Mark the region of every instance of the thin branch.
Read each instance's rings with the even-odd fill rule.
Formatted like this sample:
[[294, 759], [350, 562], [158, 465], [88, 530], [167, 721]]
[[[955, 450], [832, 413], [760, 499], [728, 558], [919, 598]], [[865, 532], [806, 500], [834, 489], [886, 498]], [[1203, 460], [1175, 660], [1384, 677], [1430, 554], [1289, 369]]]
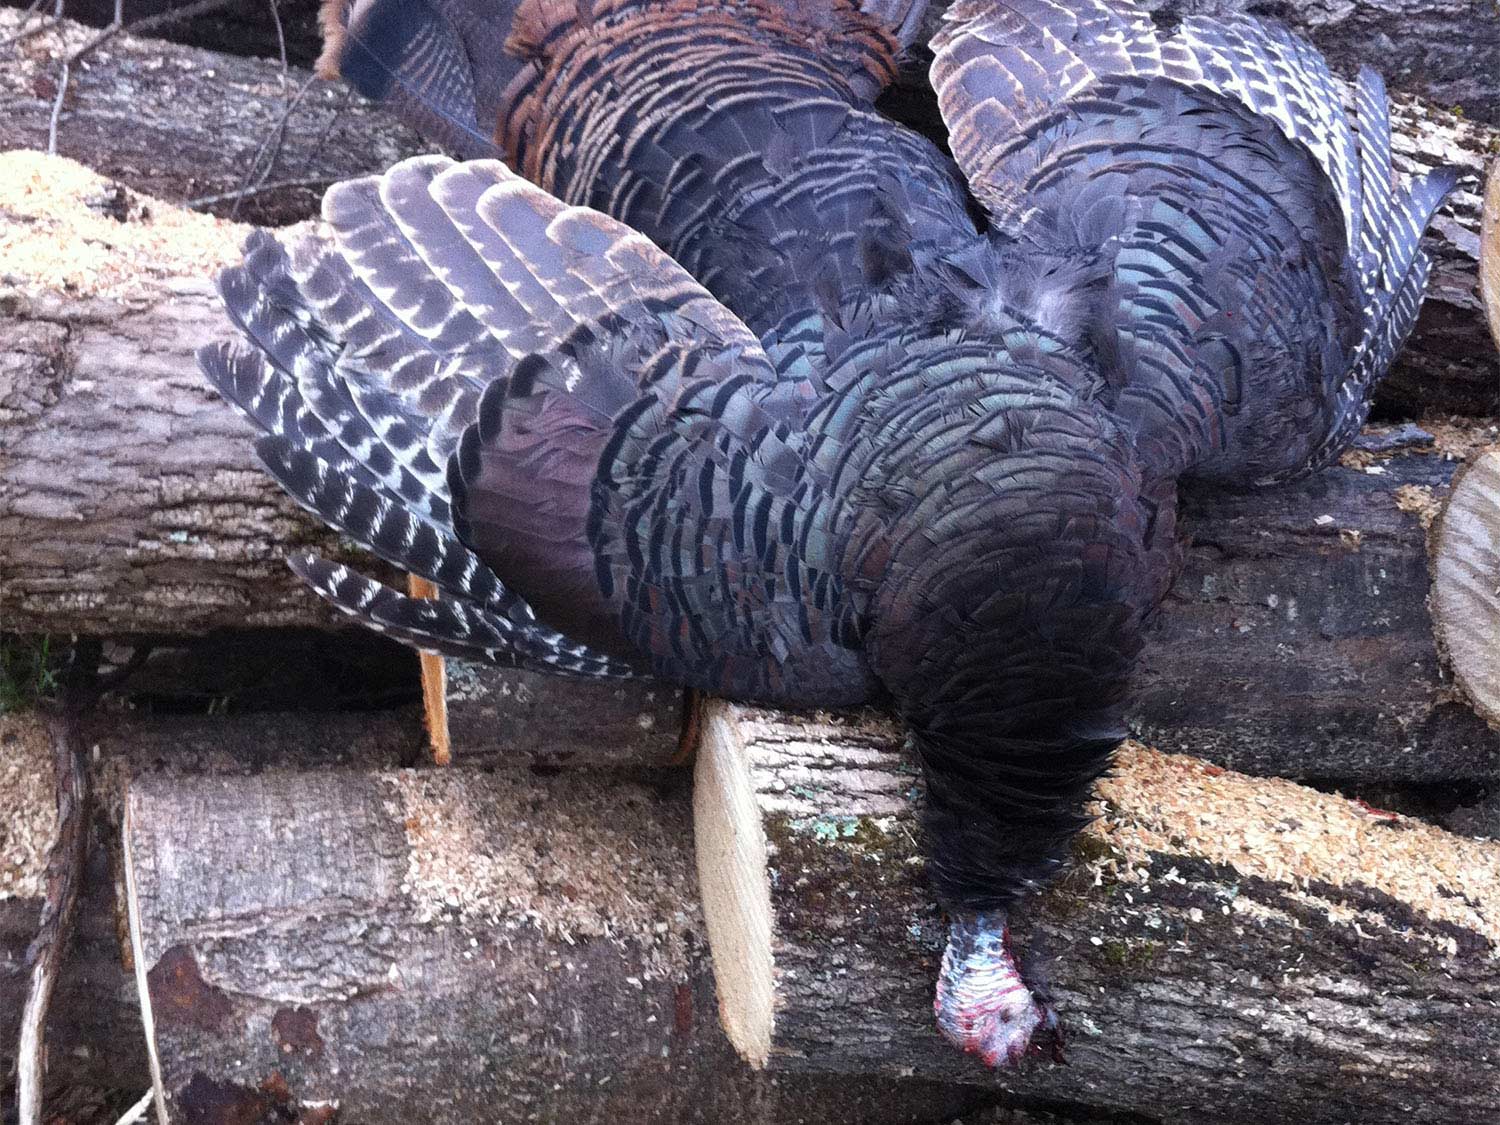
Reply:
[[119, 33], [123, 26], [123, 0], [114, 0], [114, 11], [111, 23], [62, 61], [56, 94], [49, 118], [47, 154], [55, 155], [57, 151], [57, 137], [60, 118], [71, 77], [72, 66], [88, 54]]
[[318, 176], [282, 180], [263, 183], [226, 192], [197, 197], [184, 202], [182, 206], [193, 209], [267, 193], [278, 190], [305, 187], [325, 187], [337, 181], [338, 177], [326, 176]]
[[148, 1090], [139, 1101], [132, 1106], [116, 1121], [115, 1125], [133, 1125], [144, 1120], [147, 1111], [150, 1107], [155, 1094], [154, 1088]]
[[279, 10], [279, 0], [268, 0], [270, 10], [277, 38], [280, 64], [281, 68], [280, 77], [282, 91], [285, 92], [289, 68], [286, 43], [283, 26]]
[[97, 673], [102, 647], [97, 640], [79, 642], [73, 652], [60, 705], [48, 724], [53, 742], [58, 833], [48, 858], [45, 896], [38, 932], [27, 953], [30, 980], [22, 1015], [17, 1057], [17, 1105], [19, 1125], [40, 1125], [42, 1120], [46, 1017], [71, 936], [71, 925], [83, 879], [88, 846], [91, 795], [85, 745], [80, 728], [80, 713], [97, 698]]
[[[289, 121], [317, 78], [317, 74], [309, 74], [285, 107], [274, 131], [262, 143], [251, 163], [246, 183], [242, 184], [242, 194], [236, 197], [229, 218], [235, 218], [243, 199], [263, 188], [276, 164], [286, 137]], [[269, 151], [269, 156], [261, 169], [262, 158]]]

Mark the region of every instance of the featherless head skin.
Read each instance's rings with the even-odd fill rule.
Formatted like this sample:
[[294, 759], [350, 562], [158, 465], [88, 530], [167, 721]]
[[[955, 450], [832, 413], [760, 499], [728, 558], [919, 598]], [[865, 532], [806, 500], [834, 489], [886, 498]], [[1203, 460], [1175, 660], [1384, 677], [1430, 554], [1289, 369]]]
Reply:
[[872, 102], [921, 22], [923, 5], [902, 0], [594, 0], [328, 0], [323, 69], [387, 104], [467, 162], [425, 156], [328, 191], [322, 233], [288, 247], [259, 234], [220, 287], [247, 346], [203, 350], [204, 373], [256, 426], [264, 465], [299, 502], [374, 554], [437, 585], [440, 597], [415, 600], [342, 565], [300, 556], [291, 565], [323, 596], [370, 627], [430, 651], [577, 676], [652, 676], [736, 698], [826, 708], [882, 701], [905, 719], [924, 772], [929, 880], [952, 921], [934, 1006], [938, 1031], [991, 1066], [1016, 1064], [1059, 1019], [1026, 985], [1009, 945], [1009, 914], [1064, 867], [1093, 785], [1118, 744], [1143, 621], [1166, 594], [1178, 565], [1177, 482], [1190, 478], [1250, 488], [1318, 469], [1345, 448], [1415, 318], [1429, 268], [1419, 237], [1453, 177], [1396, 178], [1381, 80], [1361, 72], [1349, 107], [1319, 53], [1286, 30], [1249, 18], [1188, 17], [1167, 37], [1127, 0], [962, 0], [948, 7], [930, 67], [953, 156], [877, 113]]

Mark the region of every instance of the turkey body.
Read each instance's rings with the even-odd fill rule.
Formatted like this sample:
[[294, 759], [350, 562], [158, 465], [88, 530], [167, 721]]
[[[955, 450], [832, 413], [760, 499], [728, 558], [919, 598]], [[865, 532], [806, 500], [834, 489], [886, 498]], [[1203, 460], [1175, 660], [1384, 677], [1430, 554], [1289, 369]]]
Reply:
[[260, 425], [262, 459], [300, 501], [379, 554], [438, 583], [445, 597], [424, 604], [316, 558], [293, 563], [323, 595], [380, 630], [434, 650], [587, 675], [653, 675], [715, 693], [788, 705], [892, 704], [909, 725], [924, 768], [930, 879], [955, 922], [936, 1007], [944, 1033], [992, 1062], [1018, 1057], [1047, 1014], [1021, 985], [1004, 938], [1005, 910], [1062, 866], [1091, 784], [1124, 734], [1121, 714], [1144, 620], [1169, 587], [1177, 560], [1176, 482], [1190, 476], [1247, 485], [1287, 478], [1333, 458], [1362, 423], [1370, 392], [1410, 326], [1426, 275], [1416, 240], [1449, 181], [1395, 188], [1379, 79], [1362, 77], [1356, 118], [1346, 117], [1323, 61], [1300, 40], [1255, 22], [1187, 22], [1171, 41], [1120, 0], [958, 2], [935, 45], [934, 82], [952, 135], [954, 159], [873, 108], [919, 5], [804, 2], [376, 3], [330, 6], [330, 58], [364, 93], [386, 98], [472, 162], [426, 157], [330, 190], [324, 211], [334, 238], [285, 249], [262, 237], [222, 287], [254, 350], [205, 352], [207, 374]]

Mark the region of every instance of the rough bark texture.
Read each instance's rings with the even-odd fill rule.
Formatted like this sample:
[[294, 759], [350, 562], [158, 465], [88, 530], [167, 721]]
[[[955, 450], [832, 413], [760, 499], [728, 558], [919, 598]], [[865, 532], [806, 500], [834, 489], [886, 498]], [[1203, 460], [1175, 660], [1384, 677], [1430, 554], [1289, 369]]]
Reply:
[[[432, 148], [343, 85], [316, 81], [288, 111], [310, 71], [292, 67], [284, 75], [277, 61], [239, 57], [121, 34], [95, 51], [74, 71], [59, 126], [57, 152], [146, 194], [177, 203], [235, 192], [254, 184], [299, 183], [250, 195], [236, 208], [232, 198], [207, 205], [211, 211], [276, 226], [314, 214], [326, 183], [385, 168], [404, 156]], [[59, 30], [42, 33], [4, 50], [4, 65], [0, 67], [0, 149], [45, 149], [61, 53], [78, 49], [95, 31], [66, 20]], [[0, 40], [14, 34], [22, 25], [21, 12], [0, 10]], [[127, 19], [145, 15], [129, 3]]]
[[[628, 1105], [676, 1098], [670, 1075], [697, 1044], [707, 1012], [687, 895], [685, 844], [653, 819], [654, 796], [630, 788], [577, 792], [570, 781], [502, 793], [499, 780], [447, 770], [440, 775], [264, 775], [244, 780], [144, 779], [131, 787], [124, 826], [134, 940], [150, 999], [149, 1024], [168, 1108], [175, 1120], [230, 1120], [229, 1106], [289, 1104], [295, 1113], [333, 1105], [346, 1120], [472, 1120], [543, 1115], [569, 1096], [590, 1099], [603, 1083], [602, 1105], [622, 1114]], [[607, 903], [598, 886], [574, 887], [549, 847], [571, 856], [597, 854], [600, 874], [646, 868], [683, 912], [614, 918], [624, 887]], [[595, 839], [556, 834], [569, 809], [601, 814]]]
[[[523, 756], [541, 766], [660, 767], [685, 759], [681, 736], [690, 719], [688, 698], [681, 689], [654, 681], [582, 681], [450, 659], [443, 662], [447, 737], [456, 759], [465, 764]], [[428, 708], [428, 727], [430, 735], [434, 717]]]
[[1198, 755], [1240, 771], [1289, 777], [1431, 781], [1500, 777], [1500, 734], [1481, 720], [1441, 665], [1429, 605], [1428, 525], [1441, 507], [1458, 462], [1436, 452], [1407, 450], [1385, 459], [1359, 454], [1295, 488], [1233, 495], [1189, 495], [1183, 517], [1193, 543], [1182, 575], [1157, 618], [1140, 670], [1130, 721], [1139, 738], [1161, 749]]
[[68, 161], [0, 154], [0, 188], [7, 210], [0, 233], [10, 237], [0, 295], [0, 620], [12, 631], [102, 633], [192, 633], [222, 627], [329, 624], [334, 618], [281, 562], [288, 547], [305, 542], [338, 551], [333, 536], [295, 508], [253, 460], [249, 428], [212, 390], [196, 368], [195, 350], [231, 334], [211, 277], [235, 257], [248, 228], [178, 212], [114, 187]]
[[248, 426], [221, 402], [197, 370], [194, 354], [200, 345], [229, 334], [210, 279], [182, 279], [146, 304], [0, 293], [0, 310], [7, 318], [0, 369], [0, 616], [13, 632], [188, 633], [243, 626], [330, 625], [335, 619], [281, 561], [288, 548], [309, 543], [336, 550], [334, 538], [297, 510], [254, 462]]
[[131, 786], [126, 841], [151, 1018], [170, 1120], [247, 1121], [281, 1109], [308, 1121], [332, 1105], [344, 1121], [765, 1122], [805, 1120], [936, 1122], [994, 1100], [994, 1094], [925, 1082], [777, 1083], [740, 1065], [717, 1028], [713, 990], [698, 932], [685, 801], [630, 785], [588, 786], [576, 779], [499, 778], [457, 769], [434, 774], [342, 773], [225, 779], [147, 778]]
[[[1080, 838], [1075, 872], [1023, 912], [1014, 933], [1034, 979], [1046, 983], [1070, 1033], [1066, 1069], [1035, 1062], [1018, 1074], [991, 1075], [941, 1042], [931, 1025], [932, 990], [946, 931], [916, 864], [915, 779], [892, 728], [862, 718], [828, 721], [731, 708], [735, 738], [700, 748], [699, 785], [714, 754], [738, 757], [764, 834], [776, 1016], [766, 1063], [777, 1070], [870, 1073], [899, 1068], [1101, 1105], [1166, 1121], [1395, 1122], [1411, 1118], [1482, 1123], [1500, 1113], [1500, 981], [1492, 960], [1500, 932], [1500, 845], [1463, 839], [1284, 782], [1259, 780], [1135, 746], [1122, 755], [1116, 777], [1100, 786], [1100, 821]], [[711, 921], [717, 885], [704, 881], [705, 909]]]

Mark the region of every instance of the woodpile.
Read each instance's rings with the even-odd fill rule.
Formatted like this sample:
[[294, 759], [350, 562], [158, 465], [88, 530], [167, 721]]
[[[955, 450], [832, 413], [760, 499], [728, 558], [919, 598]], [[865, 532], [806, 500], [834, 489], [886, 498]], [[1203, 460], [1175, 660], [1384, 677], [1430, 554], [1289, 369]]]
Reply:
[[[1500, 172], [1481, 216], [1481, 177], [1500, 131], [1408, 97], [1396, 109], [1406, 169], [1456, 163], [1466, 179], [1430, 235], [1435, 289], [1384, 409], [1408, 418], [1372, 427], [1338, 467], [1275, 493], [1186, 495], [1189, 563], [1154, 627], [1132, 722], [1142, 741], [1123, 750], [1065, 879], [1017, 918], [1016, 940], [1068, 1025], [1068, 1064], [994, 1075], [944, 1045], [932, 1027], [931, 991], [946, 932], [918, 861], [919, 773], [890, 720], [877, 715], [792, 715], [704, 700], [652, 683], [590, 685], [427, 658], [406, 706], [386, 711], [155, 716], [109, 704], [80, 728], [99, 800], [71, 952], [56, 982], [46, 1054], [48, 1081], [153, 1093], [159, 1121], [913, 1121], [1024, 1121], [997, 1107], [1046, 1105], [1069, 1120], [1128, 1113], [1143, 1121], [1493, 1121], [1500, 1112], [1500, 846], [1323, 791], [1335, 785], [1444, 788], [1469, 805], [1500, 779], [1500, 368], [1482, 310], [1500, 334]], [[62, 118], [60, 157], [5, 151], [45, 145], [55, 52], [88, 36], [70, 25], [23, 41], [0, 73], [0, 644], [8, 633], [173, 642], [238, 629], [336, 631], [344, 628], [281, 564], [287, 549], [349, 550], [287, 500], [253, 462], [247, 428], [203, 383], [192, 353], [231, 334], [211, 284], [252, 227], [179, 207], [193, 198], [264, 224], [306, 217], [322, 182], [380, 168], [421, 145], [346, 94], [270, 64], [118, 35], [90, 57]], [[10, 1072], [57, 825], [51, 743], [37, 720], [0, 717], [0, 1068]], [[1431, 5], [1325, 7], [1286, 5], [1339, 60], [1356, 60], [1393, 27], [1432, 29], [1456, 17]], [[1419, 93], [1500, 113], [1500, 83], [1460, 64], [1483, 31], [1436, 54]], [[1391, 40], [1397, 54], [1431, 42], [1425, 30]], [[19, 13], [0, 12], [0, 40], [19, 28]]]

